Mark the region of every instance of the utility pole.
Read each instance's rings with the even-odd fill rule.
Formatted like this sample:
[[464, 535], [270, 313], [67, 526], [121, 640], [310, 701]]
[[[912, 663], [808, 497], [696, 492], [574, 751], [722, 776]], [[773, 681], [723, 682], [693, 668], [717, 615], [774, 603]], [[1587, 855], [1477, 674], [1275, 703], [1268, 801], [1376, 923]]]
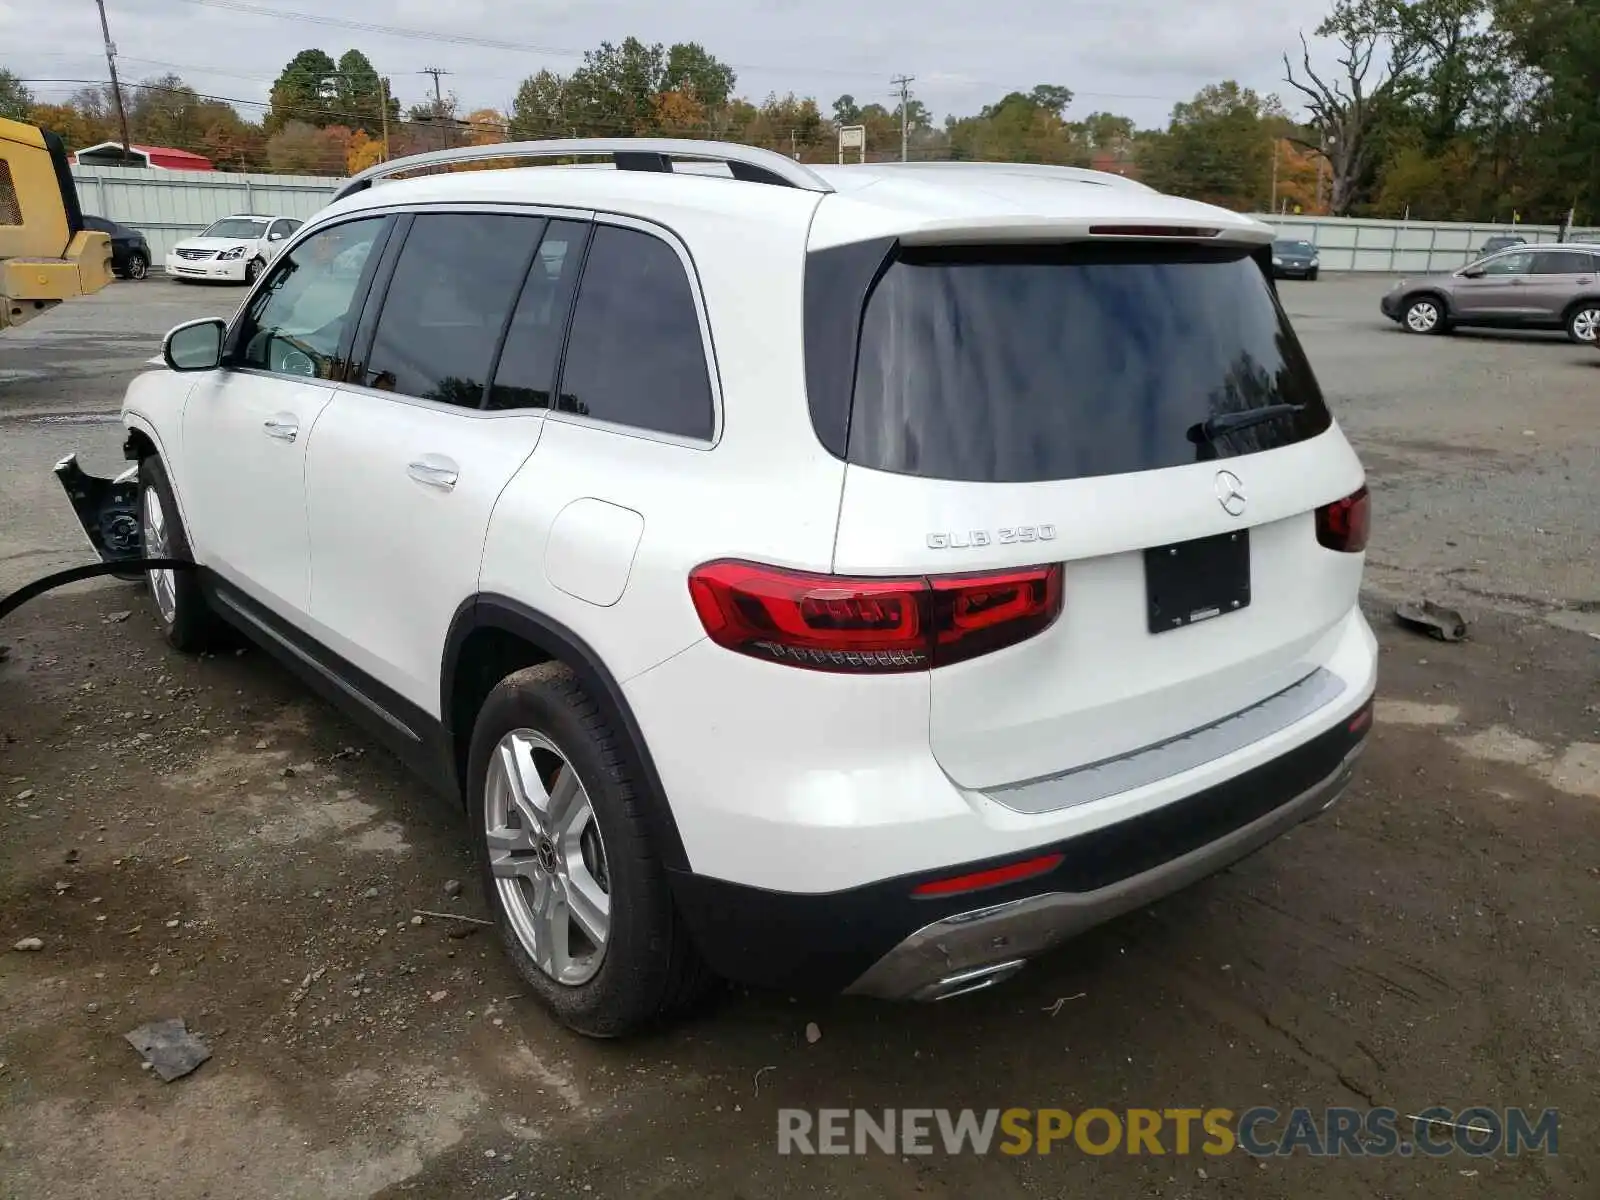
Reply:
[[908, 116], [909, 84], [914, 81], [915, 77], [901, 75], [890, 80], [898, 89], [900, 100], [901, 132], [901, 162], [908, 161]]
[[442, 101], [440, 85], [440, 76], [451, 72], [435, 67], [423, 68], [419, 73], [433, 76], [436, 100], [435, 117], [439, 124], [442, 147], [448, 147], [448, 131]]
[[125, 168], [130, 165], [131, 155], [128, 127], [123, 99], [115, 65], [116, 49], [110, 35], [104, 0], [96, 0], [103, 33], [104, 46], [109, 70], [110, 79], [119, 120], [122, 144], [122, 164]]

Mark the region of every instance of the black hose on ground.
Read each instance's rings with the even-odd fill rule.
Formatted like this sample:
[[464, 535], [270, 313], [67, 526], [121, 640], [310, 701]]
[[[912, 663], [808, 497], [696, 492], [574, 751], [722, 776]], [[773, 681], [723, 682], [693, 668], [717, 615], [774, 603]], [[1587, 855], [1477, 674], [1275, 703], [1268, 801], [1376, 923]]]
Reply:
[[99, 563], [60, 571], [31, 582], [0, 600], [0, 621], [28, 601], [50, 590], [72, 583], [108, 575], [119, 575], [125, 573], [166, 569], [179, 570], [193, 569], [196, 565], [192, 561], [167, 558], [153, 559], [138, 559]]

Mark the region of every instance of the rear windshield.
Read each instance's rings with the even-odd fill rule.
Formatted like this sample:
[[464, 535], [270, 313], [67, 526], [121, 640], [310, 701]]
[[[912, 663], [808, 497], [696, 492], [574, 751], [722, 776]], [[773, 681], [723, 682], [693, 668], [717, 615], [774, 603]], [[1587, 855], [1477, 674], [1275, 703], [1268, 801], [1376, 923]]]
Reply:
[[[891, 472], [951, 480], [1010, 482], [1058, 480], [1153, 470], [1279, 448], [1323, 433], [1332, 423], [1309, 365], [1259, 265], [1243, 249], [1077, 245], [1059, 247], [900, 249], [869, 295], [862, 324], [846, 456], [851, 463]], [[1249, 429], [1205, 427], [1207, 419], [1276, 405], [1297, 406]]]

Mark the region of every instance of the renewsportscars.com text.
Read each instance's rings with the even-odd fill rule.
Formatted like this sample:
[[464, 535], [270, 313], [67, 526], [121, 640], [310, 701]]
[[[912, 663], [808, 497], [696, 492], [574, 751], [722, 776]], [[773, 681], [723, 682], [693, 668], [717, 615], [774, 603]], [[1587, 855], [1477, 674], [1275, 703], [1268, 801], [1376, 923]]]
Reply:
[[948, 1154], [955, 1155], [1079, 1153], [1089, 1155], [1222, 1155], [1340, 1157], [1468, 1155], [1478, 1157], [1529, 1152], [1558, 1153], [1559, 1111], [1553, 1110], [1433, 1107], [1406, 1114], [1391, 1108], [1253, 1108], [1241, 1111], [1220, 1108], [1040, 1109], [779, 1109], [777, 1128], [780, 1155]]

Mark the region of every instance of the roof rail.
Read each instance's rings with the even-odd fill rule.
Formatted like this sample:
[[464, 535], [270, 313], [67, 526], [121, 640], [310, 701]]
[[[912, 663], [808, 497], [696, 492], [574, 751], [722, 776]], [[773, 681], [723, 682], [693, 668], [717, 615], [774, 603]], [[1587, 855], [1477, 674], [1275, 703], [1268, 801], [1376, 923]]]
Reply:
[[334, 201], [370, 187], [375, 182], [408, 171], [465, 163], [506, 159], [549, 159], [569, 157], [610, 157], [618, 170], [671, 172], [674, 158], [726, 163], [734, 179], [826, 193], [834, 190], [820, 175], [794, 160], [771, 150], [723, 142], [664, 138], [599, 138], [516, 142], [467, 147], [418, 154], [378, 164], [349, 179], [335, 194]]
[[1124, 186], [1147, 191], [1156, 190], [1140, 181], [1112, 172], [1095, 169], [1053, 164], [965, 160], [910, 160], [848, 165], [870, 168], [916, 169], [956, 172], [965, 171], [976, 173], [985, 171], [1066, 179], [1109, 186]]

